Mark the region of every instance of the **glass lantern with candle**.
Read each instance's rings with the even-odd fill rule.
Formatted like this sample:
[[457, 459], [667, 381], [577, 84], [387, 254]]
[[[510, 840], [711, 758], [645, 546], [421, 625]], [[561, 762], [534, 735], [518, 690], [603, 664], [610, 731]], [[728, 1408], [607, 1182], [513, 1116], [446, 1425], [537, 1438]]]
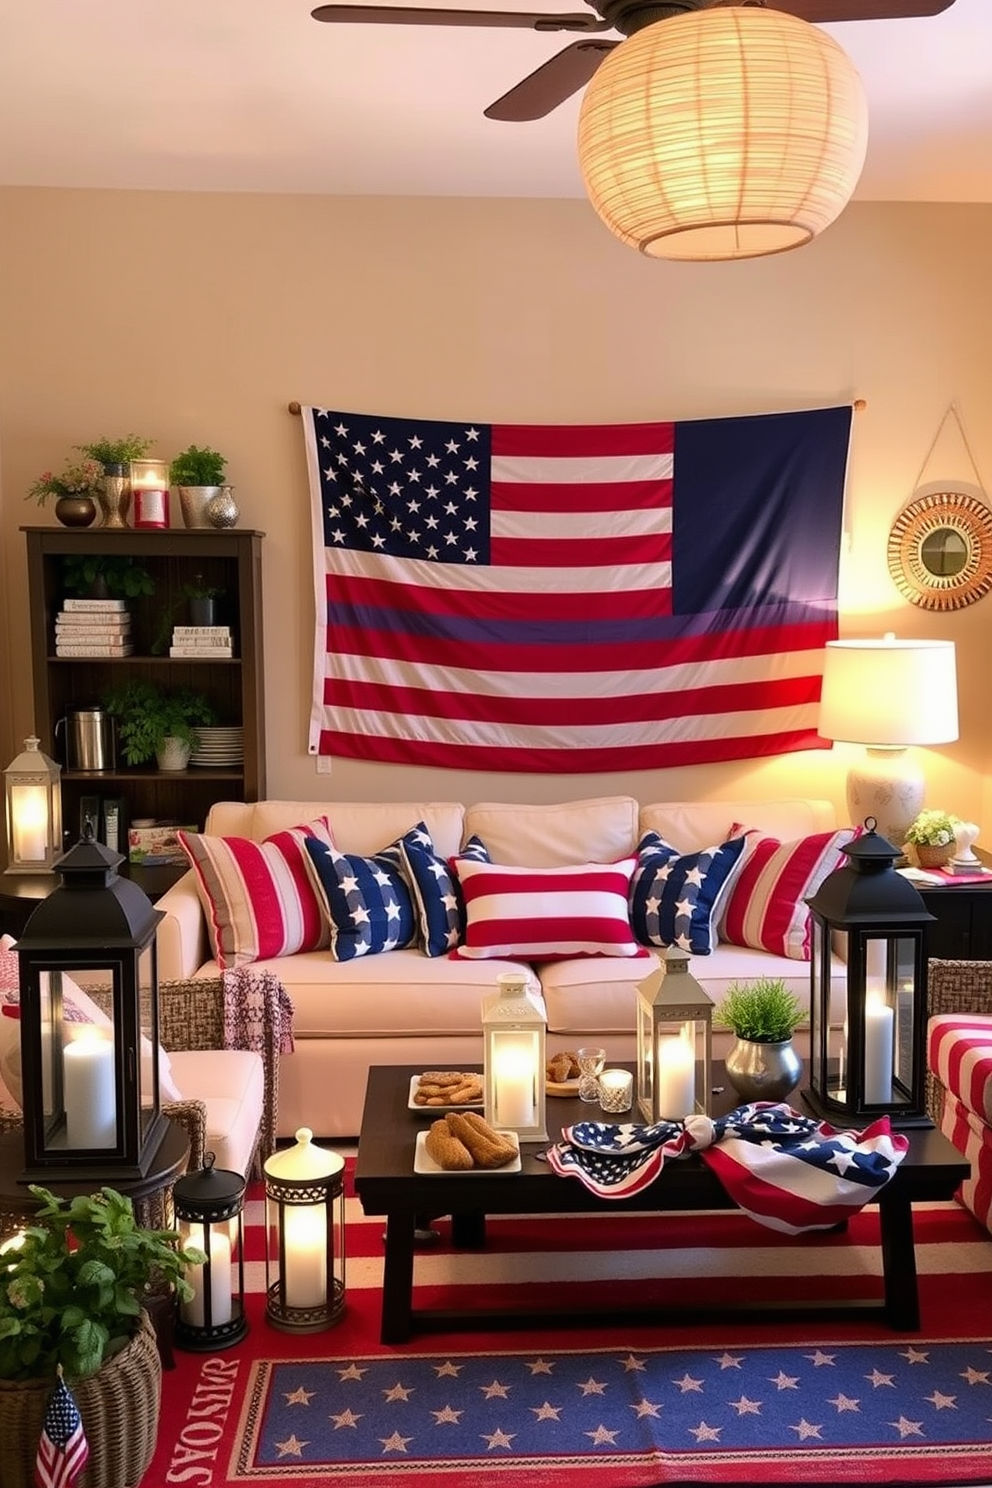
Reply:
[[185, 1275], [195, 1294], [189, 1302], [180, 1302], [175, 1327], [175, 1341], [179, 1347], [196, 1352], [221, 1350], [240, 1342], [249, 1331], [244, 1305], [243, 1212], [246, 1183], [242, 1175], [215, 1167], [215, 1154], [207, 1152], [203, 1170], [178, 1178], [173, 1189], [174, 1215], [184, 1249], [191, 1247], [204, 1251], [205, 1263], [190, 1267]]
[[[56, 866], [62, 882], [33, 912], [18, 942], [25, 1163], [23, 1182], [92, 1181], [98, 1184], [146, 1178], [170, 1124], [161, 1109], [158, 1062], [152, 1053], [159, 1046], [156, 930], [164, 917], [136, 884], [116, 874], [123, 857], [95, 841], [89, 823], [83, 838]], [[71, 982], [102, 991], [106, 1023], [76, 1022], [71, 1015]]]
[[[877, 833], [875, 819], [868, 817], [865, 832], [842, 849], [848, 861], [829, 875], [808, 902], [812, 924], [809, 1088], [802, 1093], [806, 1103], [818, 1116], [835, 1124], [856, 1124], [888, 1114], [894, 1126], [931, 1126], [925, 1108], [926, 970], [926, 927], [933, 919], [914, 884], [893, 868], [902, 851]], [[832, 975], [832, 950], [842, 950], [846, 966], [844, 987], [838, 990]]]
[[546, 1045], [547, 1013], [541, 993], [525, 972], [510, 972], [497, 975], [497, 990], [482, 1000], [484, 1114], [486, 1120], [493, 1128], [516, 1133], [520, 1141], [546, 1141], [547, 1137], [545, 1106], [546, 1088]]
[[311, 1129], [299, 1128], [294, 1146], [276, 1153], [264, 1162], [266, 1221], [266, 1318], [276, 1329], [292, 1332], [317, 1332], [333, 1326], [343, 1314], [345, 1290], [344, 1161], [338, 1154], [315, 1145]]
[[674, 945], [661, 952], [657, 969], [637, 985], [636, 1010], [637, 1106], [644, 1121], [681, 1120], [694, 1113], [709, 1114], [711, 1085], [713, 1001], [688, 971], [689, 954]]
[[130, 478], [133, 497], [133, 524], [136, 529], [165, 529], [169, 527], [169, 462], [161, 459], [143, 458], [130, 461]]
[[25, 742], [25, 748], [4, 771], [7, 838], [7, 864], [5, 872], [9, 874], [50, 873], [62, 854], [61, 767], [39, 749], [39, 738], [31, 736]]

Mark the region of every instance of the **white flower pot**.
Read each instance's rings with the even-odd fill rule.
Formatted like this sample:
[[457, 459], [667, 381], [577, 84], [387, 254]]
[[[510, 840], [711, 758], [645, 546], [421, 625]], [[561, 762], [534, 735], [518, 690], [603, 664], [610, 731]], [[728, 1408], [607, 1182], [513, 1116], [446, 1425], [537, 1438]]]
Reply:
[[181, 771], [186, 769], [190, 760], [191, 749], [190, 745], [177, 737], [169, 736], [163, 742], [162, 746], [156, 753], [158, 768], [163, 771]]

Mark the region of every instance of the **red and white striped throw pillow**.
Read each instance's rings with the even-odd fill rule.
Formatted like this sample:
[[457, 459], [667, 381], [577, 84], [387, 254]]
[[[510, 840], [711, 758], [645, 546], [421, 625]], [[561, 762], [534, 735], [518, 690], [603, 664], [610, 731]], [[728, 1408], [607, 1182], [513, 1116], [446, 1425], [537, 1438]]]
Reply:
[[221, 970], [277, 957], [326, 948], [330, 942], [330, 928], [323, 902], [314, 884], [304, 843], [306, 836], [315, 837], [329, 847], [334, 845], [327, 816], [277, 833], [259, 843], [249, 839], [180, 832], [176, 833], [197, 876], [198, 889], [209, 927], [213, 952]]
[[[810, 916], [805, 901], [845, 859], [841, 849], [859, 834], [853, 827], [815, 834], [784, 844], [775, 838], [761, 837], [755, 842], [732, 888], [719, 931], [721, 940], [742, 946], [765, 950], [791, 959], [810, 960]], [[744, 830], [735, 824], [731, 836]]]
[[637, 861], [633, 856], [611, 864], [588, 863], [556, 868], [528, 868], [472, 861], [461, 857], [453, 859], [465, 901], [466, 925], [464, 944], [450, 954], [471, 959], [504, 958], [543, 961], [581, 956], [644, 957], [651, 954], [635, 940], [629, 920], [627, 899], [629, 883]]

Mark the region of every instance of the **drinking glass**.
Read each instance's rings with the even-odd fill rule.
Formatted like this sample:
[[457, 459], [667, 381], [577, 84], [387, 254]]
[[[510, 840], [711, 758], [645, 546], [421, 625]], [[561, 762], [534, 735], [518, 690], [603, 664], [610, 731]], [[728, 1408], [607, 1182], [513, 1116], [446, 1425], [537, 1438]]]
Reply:
[[578, 1096], [582, 1101], [599, 1103], [599, 1077], [605, 1065], [606, 1053], [605, 1049], [597, 1047], [584, 1047], [577, 1050], [576, 1058], [579, 1066]]

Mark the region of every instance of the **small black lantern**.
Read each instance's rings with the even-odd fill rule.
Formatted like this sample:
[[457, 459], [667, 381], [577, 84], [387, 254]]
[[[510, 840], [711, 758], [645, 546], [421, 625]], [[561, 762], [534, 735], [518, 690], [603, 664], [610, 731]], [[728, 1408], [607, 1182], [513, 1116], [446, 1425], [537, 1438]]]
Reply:
[[244, 1305], [244, 1271], [243, 1212], [246, 1183], [244, 1177], [232, 1171], [215, 1169], [213, 1152], [207, 1152], [204, 1170], [183, 1176], [175, 1183], [173, 1193], [175, 1219], [185, 1248], [196, 1247], [207, 1256], [203, 1265], [190, 1268], [186, 1278], [195, 1290], [192, 1300], [180, 1303], [175, 1328], [175, 1344], [194, 1353], [221, 1350], [240, 1342], [249, 1331]]
[[[137, 885], [116, 874], [123, 857], [95, 841], [89, 822], [83, 838], [56, 866], [62, 882], [33, 912], [18, 943], [25, 1161], [21, 1182], [86, 1181], [109, 1184], [146, 1177], [169, 1123], [161, 1110], [157, 1050], [159, 1042], [156, 930], [164, 916]], [[108, 988], [107, 1025], [79, 1022], [72, 1016], [71, 983]]]
[[[830, 1122], [858, 1125], [887, 1114], [895, 1126], [931, 1126], [925, 1110], [926, 950], [927, 926], [933, 919], [916, 887], [892, 866], [902, 852], [877, 833], [874, 817], [865, 821], [866, 832], [842, 849], [849, 861], [831, 873], [808, 901], [812, 923], [809, 1086], [803, 1097], [814, 1112]], [[832, 989], [832, 950], [839, 936], [846, 940], [846, 984], [841, 996]]]

